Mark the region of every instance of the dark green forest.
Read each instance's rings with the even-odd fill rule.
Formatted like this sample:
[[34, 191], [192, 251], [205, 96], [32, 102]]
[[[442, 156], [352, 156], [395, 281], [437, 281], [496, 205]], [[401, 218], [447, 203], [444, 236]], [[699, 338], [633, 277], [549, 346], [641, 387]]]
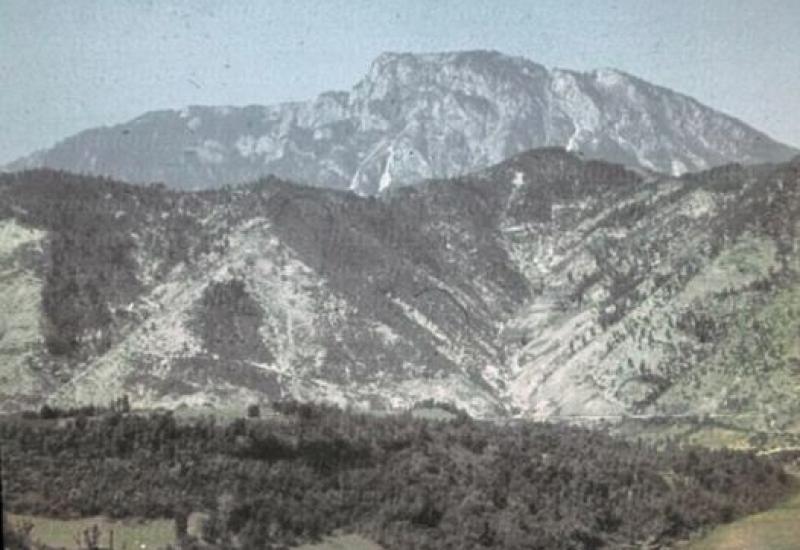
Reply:
[[[500, 425], [476, 421], [461, 413], [447, 421], [420, 420], [409, 414], [377, 417], [324, 406], [285, 402], [275, 404], [268, 415], [251, 406], [247, 417], [225, 422], [212, 417], [184, 419], [166, 412], [131, 413], [122, 399], [110, 410], [87, 408], [65, 411], [49, 408], [35, 415], [5, 417], [0, 424], [2, 446], [4, 511], [60, 518], [86, 517], [100, 514], [112, 517], [175, 518], [180, 526], [192, 510], [208, 513], [202, 541], [205, 548], [277, 549], [312, 540], [337, 530], [359, 532], [390, 549], [595, 549], [670, 543], [696, 531], [768, 507], [788, 493], [791, 482], [778, 463], [749, 453], [685, 448], [669, 444], [657, 448], [581, 428], [532, 423]], [[197, 543], [184, 538], [184, 548]]]

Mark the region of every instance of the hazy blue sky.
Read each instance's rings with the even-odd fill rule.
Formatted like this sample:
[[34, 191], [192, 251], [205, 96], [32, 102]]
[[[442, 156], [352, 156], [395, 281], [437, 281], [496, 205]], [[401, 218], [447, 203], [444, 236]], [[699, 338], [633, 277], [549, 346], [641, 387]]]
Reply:
[[88, 127], [125, 121], [147, 110], [195, 104], [261, 104], [312, 97], [327, 89], [347, 89], [365, 73], [371, 60], [383, 51], [436, 51], [466, 49], [493, 49], [530, 58], [545, 65], [579, 69], [613, 66], [683, 92], [743, 120], [790, 144], [800, 146], [800, 0], [514, 1], [271, 0], [267, 1], [0, 0], [0, 163], [33, 151]]

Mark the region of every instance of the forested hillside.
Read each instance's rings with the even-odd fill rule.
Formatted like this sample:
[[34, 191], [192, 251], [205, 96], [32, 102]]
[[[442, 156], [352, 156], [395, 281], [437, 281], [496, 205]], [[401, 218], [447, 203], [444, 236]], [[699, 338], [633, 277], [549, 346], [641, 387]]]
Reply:
[[0, 408], [8, 410], [40, 405], [43, 400], [67, 406], [90, 403], [99, 395], [128, 395], [137, 406], [214, 405], [292, 397], [381, 410], [401, 409], [427, 399], [450, 402], [484, 418], [516, 416], [540, 419], [709, 418], [729, 430], [795, 433], [798, 428], [800, 289], [800, 162], [750, 167], [732, 165], [678, 178], [644, 176], [617, 165], [585, 160], [557, 148], [527, 152], [477, 174], [402, 188], [377, 198], [299, 186], [272, 178], [241, 187], [186, 193], [47, 171], [24, 172], [0, 177], [0, 356]]

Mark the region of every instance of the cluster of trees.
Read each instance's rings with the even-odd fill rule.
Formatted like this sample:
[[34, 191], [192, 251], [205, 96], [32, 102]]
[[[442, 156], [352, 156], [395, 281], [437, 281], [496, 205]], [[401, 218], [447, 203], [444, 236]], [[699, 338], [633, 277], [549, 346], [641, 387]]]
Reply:
[[788, 492], [788, 478], [775, 462], [746, 453], [666, 447], [658, 450], [579, 428], [530, 423], [502, 426], [474, 421], [462, 414], [448, 422], [424, 421], [408, 415], [378, 417], [349, 413], [334, 408], [288, 402], [275, 407], [282, 415], [220, 423], [211, 418], [179, 422], [170, 414], [135, 415], [111, 412], [82, 424], [5, 419], [0, 425], [4, 451], [4, 505], [11, 512], [49, 516], [184, 517], [189, 510], [208, 513], [203, 536], [210, 548], [274, 549], [315, 539], [336, 529], [361, 532], [389, 549], [503, 548], [508, 549], [586, 549], [673, 541], [701, 528], [767, 507]]
[[275, 356], [265, 347], [259, 332], [265, 313], [254, 298], [248, 294], [244, 281], [234, 278], [223, 282], [211, 282], [205, 289], [194, 321], [208, 351], [231, 359], [255, 359], [261, 362], [271, 363]]
[[129, 413], [131, 409], [129, 398], [126, 394], [123, 396], [110, 401], [106, 407], [93, 404], [73, 407], [64, 408], [53, 405], [47, 404], [42, 405], [38, 412], [30, 411], [22, 411], [21, 416], [26, 419], [30, 419], [39, 418], [45, 420], [49, 420], [67, 418], [84, 418], [93, 417], [109, 413]]

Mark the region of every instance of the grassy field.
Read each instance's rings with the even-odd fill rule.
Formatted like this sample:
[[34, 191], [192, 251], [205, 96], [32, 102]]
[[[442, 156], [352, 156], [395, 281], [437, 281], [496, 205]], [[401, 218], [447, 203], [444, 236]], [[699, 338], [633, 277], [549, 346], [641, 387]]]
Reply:
[[31, 533], [32, 540], [57, 548], [72, 550], [80, 548], [74, 538], [87, 529], [91, 529], [93, 525], [97, 525], [101, 533], [100, 543], [104, 547], [108, 546], [110, 532], [113, 531], [114, 549], [140, 550], [164, 548], [167, 544], [175, 544], [175, 532], [173, 520], [131, 520], [117, 521], [101, 517], [85, 518], [73, 520], [61, 520], [30, 516], [9, 514], [11, 525], [20, 525], [29, 521], [33, 526]]
[[[101, 517], [84, 518], [73, 520], [62, 520], [23, 515], [8, 514], [11, 525], [18, 526], [28, 522], [34, 526], [30, 536], [34, 542], [42, 543], [55, 548], [64, 548], [70, 550], [77, 550], [81, 548], [74, 539], [85, 530], [97, 525], [101, 533], [100, 543], [102, 547], [108, 548], [110, 531], [113, 531], [114, 549], [141, 550], [158, 550], [176, 542], [175, 537], [174, 524], [172, 520], [111, 520]], [[384, 550], [380, 546], [363, 537], [353, 534], [338, 534], [324, 538], [321, 542], [298, 546], [293, 550]]]
[[794, 496], [776, 507], [761, 513], [746, 517], [732, 523], [718, 527], [703, 537], [685, 546], [685, 550], [800, 550], [800, 486]]
[[384, 550], [380, 546], [358, 535], [349, 534], [347, 535], [339, 535], [327, 537], [320, 543], [310, 544], [303, 545], [295, 548], [295, 550]]

